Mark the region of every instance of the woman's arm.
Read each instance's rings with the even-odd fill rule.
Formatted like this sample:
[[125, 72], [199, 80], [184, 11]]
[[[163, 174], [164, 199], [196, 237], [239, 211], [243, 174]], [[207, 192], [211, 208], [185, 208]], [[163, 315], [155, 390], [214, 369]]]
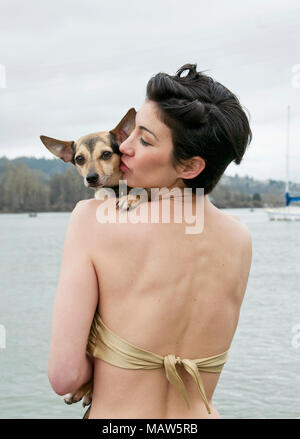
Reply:
[[66, 393], [72, 393], [77, 390], [84, 384], [85, 384], [90, 381], [93, 377], [94, 363], [94, 358], [88, 353], [86, 353], [85, 359], [81, 367], [81, 375], [79, 375], [73, 386], [73, 388], [69, 388], [68, 387], [67, 392], [61, 393], [62, 395]]
[[56, 393], [63, 395], [72, 391], [91, 379], [93, 372], [93, 359], [85, 352], [90, 329], [98, 302], [98, 279], [89, 252], [91, 243], [93, 239], [91, 226], [93, 218], [90, 216], [95, 214], [88, 199], [78, 202], [71, 214], [66, 234], [63, 251], [59, 281], [54, 305], [49, 359], [48, 366], [48, 375], [51, 386]]

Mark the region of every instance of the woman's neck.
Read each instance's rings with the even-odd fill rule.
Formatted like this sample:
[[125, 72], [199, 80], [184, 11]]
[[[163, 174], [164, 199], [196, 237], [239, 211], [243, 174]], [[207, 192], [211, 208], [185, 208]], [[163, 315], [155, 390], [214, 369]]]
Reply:
[[202, 191], [198, 191], [202, 193], [195, 192], [197, 193], [192, 193], [192, 189], [185, 186], [176, 186], [174, 185], [170, 187], [166, 187], [151, 189], [151, 200], [166, 199], [174, 199], [175, 201], [190, 202], [195, 203], [197, 199], [202, 198], [206, 207], [210, 202], [208, 196], [208, 194], [204, 195]]

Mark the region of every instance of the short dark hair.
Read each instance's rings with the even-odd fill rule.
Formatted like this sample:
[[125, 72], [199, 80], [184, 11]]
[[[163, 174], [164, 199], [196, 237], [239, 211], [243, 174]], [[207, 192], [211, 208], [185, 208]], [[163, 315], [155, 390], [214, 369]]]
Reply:
[[[192, 179], [183, 179], [184, 183], [195, 192], [197, 187], [204, 188], [204, 194], [210, 193], [217, 184], [227, 167], [233, 161], [240, 165], [247, 146], [252, 141], [252, 135], [248, 119], [237, 97], [227, 88], [202, 72], [196, 72], [197, 64], [185, 64], [178, 70], [174, 76], [161, 72], [152, 77], [148, 82], [146, 92], [146, 98], [156, 103], [158, 107], [158, 118], [171, 129], [173, 145], [172, 161], [174, 166], [183, 164], [185, 160], [195, 156], [201, 156], [205, 161], [205, 167], [199, 175]], [[185, 70], [189, 70], [187, 76], [180, 76]]]

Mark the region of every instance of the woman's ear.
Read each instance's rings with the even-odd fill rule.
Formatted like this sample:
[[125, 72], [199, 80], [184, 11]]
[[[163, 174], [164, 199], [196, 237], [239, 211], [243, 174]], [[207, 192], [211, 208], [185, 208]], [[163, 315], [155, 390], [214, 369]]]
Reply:
[[195, 156], [191, 158], [186, 160], [184, 165], [181, 165], [179, 173], [179, 177], [183, 179], [193, 179], [203, 171], [206, 165], [206, 163], [204, 159], [198, 156]]

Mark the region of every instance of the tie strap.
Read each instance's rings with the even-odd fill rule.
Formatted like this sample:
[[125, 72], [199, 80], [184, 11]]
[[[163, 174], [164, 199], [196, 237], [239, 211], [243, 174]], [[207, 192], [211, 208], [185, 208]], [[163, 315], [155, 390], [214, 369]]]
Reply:
[[176, 368], [176, 365], [182, 365], [187, 372], [191, 375], [203, 400], [209, 415], [211, 412], [199, 371], [214, 373], [220, 373], [227, 359], [228, 350], [220, 354], [209, 357], [198, 359], [183, 359], [173, 354], [169, 354], [162, 356], [141, 348], [130, 343], [120, 337], [109, 329], [103, 322], [98, 312], [96, 312], [91, 328], [87, 345], [87, 351], [93, 356], [115, 366], [128, 369], [154, 369], [164, 367], [167, 379], [180, 393], [184, 399], [188, 408], [190, 409], [190, 404], [186, 388]]

